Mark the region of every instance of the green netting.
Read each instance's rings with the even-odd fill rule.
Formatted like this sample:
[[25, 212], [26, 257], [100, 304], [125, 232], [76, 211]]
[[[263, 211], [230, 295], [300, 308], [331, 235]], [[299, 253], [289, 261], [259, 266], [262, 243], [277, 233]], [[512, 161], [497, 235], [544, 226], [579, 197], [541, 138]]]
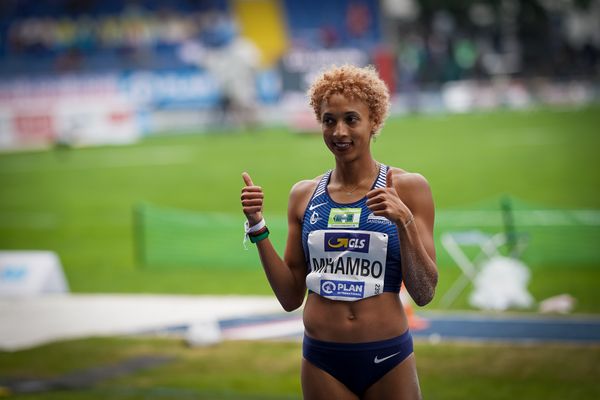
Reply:
[[[528, 243], [520, 257], [530, 266], [569, 265], [600, 265], [600, 210], [569, 210], [549, 209], [515, 200], [510, 201], [512, 211], [508, 214], [502, 212], [500, 200], [495, 200], [459, 209], [437, 210], [435, 232], [438, 265], [450, 266], [455, 264], [438, 240], [444, 232], [460, 232], [476, 230], [492, 234], [506, 231], [507, 214], [511, 220], [515, 235]], [[135, 241], [139, 264], [146, 266], [190, 266], [202, 268], [257, 268], [259, 260], [253, 244], [248, 243], [248, 252], [242, 244], [244, 215], [209, 213], [166, 208], [145, 204], [134, 209]], [[267, 216], [272, 242], [283, 256], [288, 224], [284, 216]]]
[[[243, 245], [243, 228], [244, 218], [243, 214], [237, 215], [199, 212], [159, 207], [145, 204], [136, 207], [134, 211], [135, 237], [136, 252], [139, 264], [146, 266], [183, 266], [206, 267], [250, 267], [255, 268], [259, 261], [253, 244], [248, 242], [246, 251]], [[283, 249], [287, 225], [284, 218], [269, 218], [270, 238], [278, 250]]]
[[[456, 232], [476, 230], [492, 234], [502, 232], [511, 234], [525, 242], [526, 246], [520, 257], [530, 266], [567, 265], [600, 265], [600, 210], [585, 210], [553, 209], [515, 199], [504, 198], [485, 201], [462, 208], [438, 211], [436, 218], [436, 238], [445, 232]], [[443, 259], [448, 254], [441, 254]], [[504, 207], [508, 212], [503, 211]]]

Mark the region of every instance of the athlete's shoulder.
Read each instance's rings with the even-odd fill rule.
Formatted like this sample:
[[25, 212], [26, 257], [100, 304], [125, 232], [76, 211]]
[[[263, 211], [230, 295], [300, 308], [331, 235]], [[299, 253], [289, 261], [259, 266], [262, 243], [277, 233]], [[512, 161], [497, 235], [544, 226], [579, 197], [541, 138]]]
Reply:
[[310, 199], [316, 188], [323, 176], [323, 175], [318, 176], [313, 179], [302, 180], [298, 182], [293, 185], [290, 191], [288, 208], [293, 211], [301, 218], [302, 215]]
[[390, 167], [392, 171], [394, 186], [403, 201], [411, 203], [415, 201], [419, 202], [431, 200], [432, 196], [430, 185], [427, 179], [421, 173], [410, 172], [400, 168]]
[[290, 191], [290, 196], [299, 196], [301, 197], [308, 194], [309, 195], [313, 193], [321, 179], [323, 176], [323, 174], [312, 179], [302, 180], [298, 182], [293, 185]]
[[395, 185], [399, 185], [405, 189], [409, 188], [416, 189], [429, 189], [430, 185], [426, 178], [420, 173], [410, 172], [400, 168], [394, 167], [388, 167], [392, 170], [393, 180]]

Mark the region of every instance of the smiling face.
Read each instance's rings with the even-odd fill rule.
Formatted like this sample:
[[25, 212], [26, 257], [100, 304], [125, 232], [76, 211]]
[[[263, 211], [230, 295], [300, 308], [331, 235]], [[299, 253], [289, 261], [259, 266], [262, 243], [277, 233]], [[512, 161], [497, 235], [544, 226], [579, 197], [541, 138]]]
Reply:
[[370, 118], [368, 106], [363, 101], [350, 99], [340, 94], [332, 94], [328, 100], [324, 100], [321, 106], [320, 120], [323, 133], [324, 140], [327, 146], [336, 158], [350, 161], [370, 153], [370, 143], [373, 132], [374, 125]]

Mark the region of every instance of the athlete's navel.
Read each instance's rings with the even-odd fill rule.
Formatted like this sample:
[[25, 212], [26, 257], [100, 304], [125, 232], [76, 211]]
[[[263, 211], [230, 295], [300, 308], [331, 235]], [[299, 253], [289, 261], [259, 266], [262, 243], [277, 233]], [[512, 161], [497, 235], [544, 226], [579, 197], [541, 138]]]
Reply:
[[347, 318], [352, 321], [356, 319], [356, 317], [354, 313], [349, 313], [351, 314], [348, 314]]

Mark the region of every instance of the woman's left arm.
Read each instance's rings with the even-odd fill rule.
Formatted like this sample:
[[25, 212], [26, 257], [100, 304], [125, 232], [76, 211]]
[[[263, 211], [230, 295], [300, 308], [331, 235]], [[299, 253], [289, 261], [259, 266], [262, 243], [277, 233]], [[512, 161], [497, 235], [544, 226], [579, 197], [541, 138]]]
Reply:
[[434, 207], [432, 194], [428, 183], [424, 177], [418, 174], [410, 173], [393, 173], [391, 167], [388, 172], [386, 188], [374, 189], [367, 194], [367, 206], [377, 215], [384, 216], [397, 225], [400, 243], [403, 281], [410, 295], [418, 306], [423, 306], [429, 303], [433, 298], [438, 279], [438, 275], [433, 235], [434, 217]]

